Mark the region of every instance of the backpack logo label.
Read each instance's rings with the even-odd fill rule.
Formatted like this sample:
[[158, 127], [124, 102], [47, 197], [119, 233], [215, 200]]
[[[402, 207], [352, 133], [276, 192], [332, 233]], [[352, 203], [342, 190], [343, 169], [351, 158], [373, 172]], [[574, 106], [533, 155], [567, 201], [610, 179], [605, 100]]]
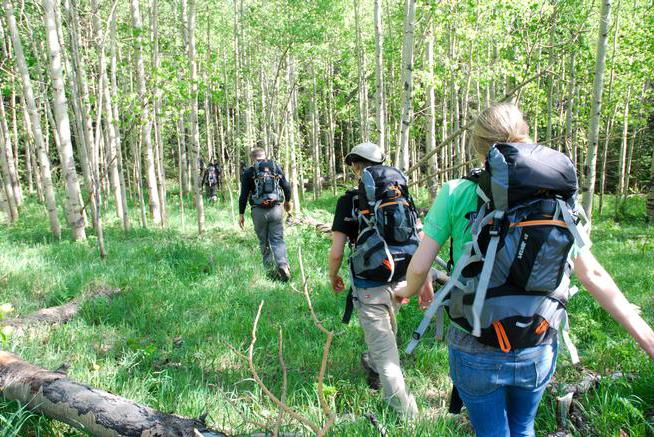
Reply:
[[523, 237], [522, 241], [520, 245], [518, 253], [517, 258], [521, 260], [523, 257], [526, 247], [527, 241], [529, 237], [529, 235], [525, 233]]

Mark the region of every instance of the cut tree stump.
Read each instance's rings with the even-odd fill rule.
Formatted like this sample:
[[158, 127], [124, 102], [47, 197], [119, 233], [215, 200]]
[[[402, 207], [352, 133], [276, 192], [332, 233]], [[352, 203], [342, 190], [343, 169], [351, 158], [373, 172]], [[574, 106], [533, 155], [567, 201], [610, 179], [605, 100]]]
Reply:
[[18, 401], [29, 409], [100, 437], [111, 436], [173, 437], [200, 436], [209, 437], [226, 436], [226, 434], [208, 429], [202, 420], [186, 418], [172, 414], [163, 413], [99, 389], [93, 388], [70, 379], [64, 374], [46, 370], [24, 361], [12, 353], [0, 351], [0, 390], [6, 399]]
[[17, 329], [21, 329], [31, 324], [41, 323], [50, 324], [64, 324], [71, 320], [78, 312], [83, 302], [87, 300], [102, 297], [106, 297], [111, 298], [122, 291], [117, 288], [100, 288], [89, 293], [86, 293], [73, 299], [65, 304], [39, 310], [20, 318], [10, 318], [2, 320], [0, 324], [6, 326], [10, 326]]

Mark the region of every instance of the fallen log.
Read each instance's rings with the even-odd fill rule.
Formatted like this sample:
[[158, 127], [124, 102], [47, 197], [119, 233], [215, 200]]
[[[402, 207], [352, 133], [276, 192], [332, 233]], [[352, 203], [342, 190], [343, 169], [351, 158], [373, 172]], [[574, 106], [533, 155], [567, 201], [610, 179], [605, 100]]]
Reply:
[[[615, 380], [626, 376], [621, 372], [615, 372], [607, 376], [603, 376], [587, 369], [583, 377], [579, 382], [572, 384], [561, 384], [551, 387], [551, 391], [555, 396], [557, 405], [556, 410], [557, 423], [559, 428], [556, 433], [550, 433], [547, 437], [557, 437], [569, 435], [567, 430], [572, 422], [578, 430], [588, 428], [588, 425], [582, 415], [575, 406], [575, 399], [597, 387], [602, 379]], [[626, 378], [631, 378], [628, 374]]]
[[113, 288], [103, 287], [75, 298], [65, 304], [42, 309], [20, 318], [8, 318], [1, 321], [0, 324], [18, 329], [24, 328], [27, 325], [39, 323], [54, 324], [64, 324], [71, 320], [78, 312], [83, 302], [87, 300], [102, 297], [110, 298], [122, 291], [117, 288]]
[[202, 419], [191, 419], [171, 414], [163, 413], [102, 390], [96, 389], [72, 380], [62, 373], [52, 372], [24, 361], [12, 353], [0, 351], [0, 391], [6, 399], [18, 401], [29, 409], [68, 424], [73, 427], [87, 431], [96, 436], [187, 437], [209, 437], [226, 436], [221, 432], [215, 431], [207, 428]]

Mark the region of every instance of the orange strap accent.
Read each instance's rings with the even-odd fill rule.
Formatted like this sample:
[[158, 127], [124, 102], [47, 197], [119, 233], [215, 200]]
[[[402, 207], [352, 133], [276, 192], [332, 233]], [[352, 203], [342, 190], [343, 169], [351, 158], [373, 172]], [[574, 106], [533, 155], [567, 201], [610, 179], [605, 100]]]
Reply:
[[536, 327], [535, 332], [535, 333], [539, 335], [544, 333], [548, 328], [549, 326], [549, 322], [546, 320], [544, 320]]
[[557, 220], [531, 220], [529, 221], [524, 221], [516, 223], [512, 223], [509, 227], [522, 227], [542, 225], [549, 225], [563, 227], [568, 228], [567, 224], [563, 221]]
[[392, 268], [391, 263], [387, 260], [389, 259], [384, 259], [383, 264], [389, 271], [393, 269]]
[[[388, 202], [380, 205], [379, 208], [383, 208], [383, 207], [391, 205], [400, 204], [400, 202]], [[401, 202], [401, 204], [407, 206], [409, 205], [408, 202]]]
[[494, 321], [492, 324], [495, 330], [497, 336], [498, 342], [500, 348], [503, 352], [507, 353], [511, 350], [511, 346], [507, 336], [504, 328], [500, 321]]

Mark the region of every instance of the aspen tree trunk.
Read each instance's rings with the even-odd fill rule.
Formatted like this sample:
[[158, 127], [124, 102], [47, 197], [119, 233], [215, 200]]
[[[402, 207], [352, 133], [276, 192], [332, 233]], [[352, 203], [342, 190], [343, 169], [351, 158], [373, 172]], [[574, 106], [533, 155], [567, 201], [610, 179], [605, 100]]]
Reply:
[[400, 166], [401, 170], [406, 171], [410, 166], [409, 136], [412, 113], [412, 81], [413, 61], [415, 6], [415, 0], [405, 0], [405, 9], [404, 32], [402, 55], [402, 72], [401, 76], [402, 88], [402, 114], [399, 128], [400, 134], [400, 143], [401, 157]]
[[300, 185], [303, 185], [303, 181], [299, 181], [298, 164], [298, 160], [296, 146], [296, 133], [295, 122], [297, 114], [297, 100], [296, 102], [297, 93], [295, 85], [295, 67], [294, 60], [289, 56], [287, 59], [287, 82], [290, 90], [289, 105], [288, 142], [289, 142], [291, 174], [291, 182], [294, 213], [299, 214], [301, 210], [300, 195]]
[[[10, 95], [8, 108], [9, 108], [8, 116], [5, 121], [6, 133], [8, 139], [8, 143], [12, 146], [7, 157], [12, 179], [11, 183], [14, 190], [14, 195], [17, 203], [17, 207], [21, 207], [23, 200], [22, 190], [19, 172], [19, 162], [18, 145], [19, 141], [18, 130], [16, 120], [16, 101], [15, 82], [13, 76], [9, 78], [9, 85]], [[7, 45], [11, 46], [11, 41], [7, 38]], [[12, 50], [10, 46], [8, 51]]]
[[[605, 129], [605, 136], [602, 154], [600, 178], [600, 187], [598, 211], [600, 218], [603, 210], [607, 171], [608, 153], [608, 149], [616, 111], [611, 111]], [[615, 28], [612, 49], [611, 60], [611, 64], [607, 94], [607, 101], [609, 105], [612, 103], [612, 95], [615, 72], [615, 61], [617, 46], [617, 42], [620, 30], [619, 23], [619, 9], [615, 18]]]
[[36, 104], [33, 92], [32, 83], [29, 74], [27, 64], [25, 59], [12, 5], [9, 0], [4, 0], [3, 8], [5, 12], [9, 29], [14, 47], [16, 65], [21, 77], [22, 87], [25, 105], [29, 115], [30, 124], [36, 148], [36, 153], [39, 159], [40, 177], [37, 177], [37, 188], [39, 184], [39, 179], [42, 182], [47, 212], [51, 231], [57, 239], [61, 239], [61, 229], [57, 213], [57, 209], [51, 173], [50, 164], [41, 124], [41, 119]]
[[582, 186], [582, 204], [588, 217], [591, 218], [593, 201], [593, 197], [595, 189], [599, 127], [601, 111], [602, 95], [605, 67], [606, 43], [607, 41], [611, 7], [611, 0], [602, 0], [602, 5], [600, 25], [597, 46], [597, 55], [593, 87], [593, 93], [591, 111], [591, 118], [588, 141], [588, 151], [584, 168], [584, 180]]
[[[430, 21], [426, 37], [427, 48], [426, 48], [428, 80], [427, 87], [427, 104], [428, 114], [426, 122], [427, 124], [427, 134], [426, 143], [427, 153], [434, 151], [436, 148], [436, 103], [434, 85], [434, 26], [433, 21]], [[435, 153], [429, 160], [427, 173], [434, 175], [427, 183], [429, 191], [430, 201], [436, 197], [438, 185], [438, 178], [435, 176], [438, 171], [438, 157]]]
[[71, 49], [74, 68], [70, 68], [73, 77], [71, 81], [74, 98], [73, 103], [77, 119], [78, 132], [81, 154], [84, 158], [85, 177], [92, 214], [92, 221], [96, 234], [99, 253], [101, 258], [106, 258], [103, 226], [100, 207], [99, 178], [97, 167], [94, 163], [94, 156], [93, 149], [94, 145], [93, 128], [91, 119], [88, 86], [86, 79], [86, 71], [80, 54], [81, 48], [81, 41], [78, 29], [79, 23], [76, 13], [72, 8], [69, 0], [65, 0], [64, 3], [66, 12], [71, 43]]
[[74, 161], [67, 102], [64, 89], [63, 72], [61, 57], [61, 49], [58, 38], [55, 20], [54, 0], [43, 0], [45, 25], [49, 52], [49, 64], [53, 93], [54, 117], [56, 121], [56, 128], [60, 141], [60, 153], [62, 160], [62, 170], [66, 183], [67, 203], [66, 207], [68, 223], [71, 227], [74, 241], [86, 239], [84, 219], [82, 215], [82, 208], [80, 202], [80, 189]]
[[0, 164], [2, 172], [2, 178], [5, 191], [5, 195], [9, 208], [10, 213], [9, 218], [12, 223], [18, 219], [18, 210], [19, 202], [17, 196], [18, 192], [16, 184], [13, 182], [16, 180], [15, 169], [13, 166], [13, 153], [11, 139], [6, 118], [6, 114], [4, 108], [4, 101], [0, 91]]
[[[233, 35], [234, 33], [234, 64], [235, 68], [234, 73], [234, 122], [232, 136], [233, 141], [232, 143], [235, 153], [232, 155], [237, 167], [239, 165], [239, 161], [242, 156], [240, 151], [242, 143], [241, 134], [240, 100], [241, 87], [240, 82], [241, 69], [240, 62], [240, 49], [239, 26], [239, 15], [238, 0], [233, 0], [234, 8]], [[234, 174], [239, 175], [238, 169]]]
[[201, 176], [199, 173], [198, 161], [200, 156], [200, 143], [198, 121], [198, 80], [196, 59], [195, 40], [195, 23], [196, 17], [195, 4], [195, 0], [188, 0], [188, 53], [190, 65], [190, 79], [192, 88], [191, 95], [191, 125], [193, 149], [193, 162], [192, 171], [194, 190], [195, 204], [197, 212], [198, 227], [198, 231], [201, 235], [205, 232], [205, 220], [203, 199], [201, 191]]
[[616, 205], [621, 202], [618, 201], [625, 195], [625, 174], [628, 143], [628, 138], [629, 106], [630, 92], [631, 88], [629, 85], [627, 92], [625, 103], [623, 119], [623, 129], [622, 138], [619, 156], [619, 170], [617, 192], [616, 191], [617, 198]]
[[359, 6], [360, 0], [353, 0], [355, 16], [355, 23], [356, 29], [355, 33], [356, 39], [357, 66], [359, 93], [359, 113], [360, 135], [363, 142], [369, 141], [369, 125], [368, 92], [366, 76], [366, 69], [365, 52], [362, 46], [361, 26], [360, 23]]
[[568, 71], [568, 78], [567, 101], [565, 124], [565, 141], [567, 145], [567, 149], [571, 152], [571, 156], [576, 168], [576, 160], [575, 147], [572, 140], [573, 118], [575, 103], [575, 53], [571, 51], [570, 55]]
[[161, 122], [162, 92], [159, 78], [161, 66], [159, 51], [158, 20], [158, 0], [150, 0], [151, 37], [152, 53], [152, 80], [154, 89], [153, 106], [154, 150], [155, 152], [155, 171], [158, 183], [157, 183], [161, 209], [162, 227], [167, 223], [166, 203], [166, 194], [165, 177], [164, 158]]
[[159, 224], [162, 220], [159, 193], [155, 169], [154, 155], [152, 141], [152, 121], [150, 115], [149, 95], [146, 88], [146, 83], [145, 70], [143, 56], [143, 28], [141, 18], [139, 0], [130, 0], [134, 32], [136, 33], [135, 39], [137, 78], [139, 99], [142, 106], [142, 113], [140, 122], [142, 141], [145, 152], [146, 180], [148, 188], [148, 195], [150, 211], [155, 224]]
[[[533, 130], [533, 139], [538, 145], [539, 143], [538, 135], [538, 131], [539, 105], [538, 104], [534, 105]], [[539, 47], [537, 56], [536, 69], [537, 78], [536, 81], [536, 89], [540, 89], [541, 77], [541, 59], [542, 49], [543, 48]]]
[[374, 18], [376, 49], [376, 109], [378, 141], [378, 145], [384, 153], [386, 152], [385, 135], [385, 102], [383, 76], [383, 39], [382, 16], [382, 0], [375, 0], [374, 5]]
[[34, 193], [34, 172], [31, 158], [33, 147], [34, 142], [31, 127], [29, 122], [28, 113], [26, 106], [23, 98], [23, 128], [25, 136], [25, 154], [24, 152], [25, 160], [26, 174], [28, 185], [28, 191], [30, 194]]
[[125, 169], [123, 161], [122, 142], [120, 132], [120, 117], [118, 109], [117, 65], [116, 17], [114, 13], [111, 18], [111, 37], [110, 52], [111, 60], [110, 64], [111, 82], [111, 95], [114, 127], [115, 138], [116, 142], [117, 164], [121, 190], [122, 214], [121, 220], [124, 231], [130, 230], [130, 222], [127, 201], [127, 189], [125, 181]]
[[328, 135], [329, 143], [329, 172], [332, 190], [332, 194], [336, 195], [336, 174], [335, 129], [336, 129], [335, 125], [334, 104], [333, 100], [334, 96], [333, 85], [333, 78], [334, 74], [333, 65], [329, 62], [327, 70], [328, 74], [326, 80], [328, 85], [327, 96]]
[[[10, 87], [11, 91], [10, 96], [11, 118], [11, 132], [13, 136], [12, 142], [14, 147], [11, 156], [8, 155], [10, 169], [12, 178], [12, 183], [17, 204], [18, 207], [22, 206], [23, 200], [22, 190], [18, 168], [19, 166], [19, 159], [18, 148], [19, 140], [17, 123], [16, 108], [17, 104], [16, 99], [15, 86], [15, 82], [12, 76], [10, 83]], [[7, 133], [9, 136], [9, 131]]]
[[[11, 145], [7, 143], [7, 136], [4, 135], [4, 129], [0, 129], [0, 181], [2, 184], [2, 189], [6, 202], [9, 221], [11, 223], [15, 222], [18, 218], [18, 210], [17, 201], [15, 197], [15, 192], [11, 183], [11, 179], [7, 155], [8, 157], [7, 149], [10, 149]], [[1, 91], [0, 93], [0, 124], [4, 125], [5, 123], [4, 103]]]
[[[547, 113], [546, 143], [550, 147], [552, 147], [553, 104], [554, 82], [554, 73], [551, 71], [547, 73], [548, 86]], [[555, 58], [554, 55], [554, 49], [556, 30], [556, 20], [550, 29], [548, 56], [548, 68], [551, 70], [554, 65]], [[554, 21], [557, 18], [554, 15]]]
[[320, 131], [319, 118], [317, 102], [316, 78], [315, 67], [311, 63], [312, 86], [310, 110], [311, 110], [311, 123], [312, 127], [311, 132], [311, 138], [313, 157], [313, 191], [315, 199], [320, 198], [322, 186], [321, 173], [320, 161], [321, 163]]
[[636, 145], [636, 140], [638, 132], [638, 125], [636, 124], [633, 128], [632, 132], [631, 141], [628, 153], [627, 162], [625, 172], [625, 182], [624, 186], [625, 190], [624, 197], [628, 196], [629, 190], [631, 177], [632, 163], [633, 156]]
[[0, 133], [4, 138], [4, 153], [6, 162], [8, 183], [10, 184], [13, 194], [11, 197], [15, 202], [17, 207], [20, 206], [22, 197], [16, 169], [12, 144], [11, 134], [9, 130], [9, 126], [4, 108], [4, 102], [0, 107]]

